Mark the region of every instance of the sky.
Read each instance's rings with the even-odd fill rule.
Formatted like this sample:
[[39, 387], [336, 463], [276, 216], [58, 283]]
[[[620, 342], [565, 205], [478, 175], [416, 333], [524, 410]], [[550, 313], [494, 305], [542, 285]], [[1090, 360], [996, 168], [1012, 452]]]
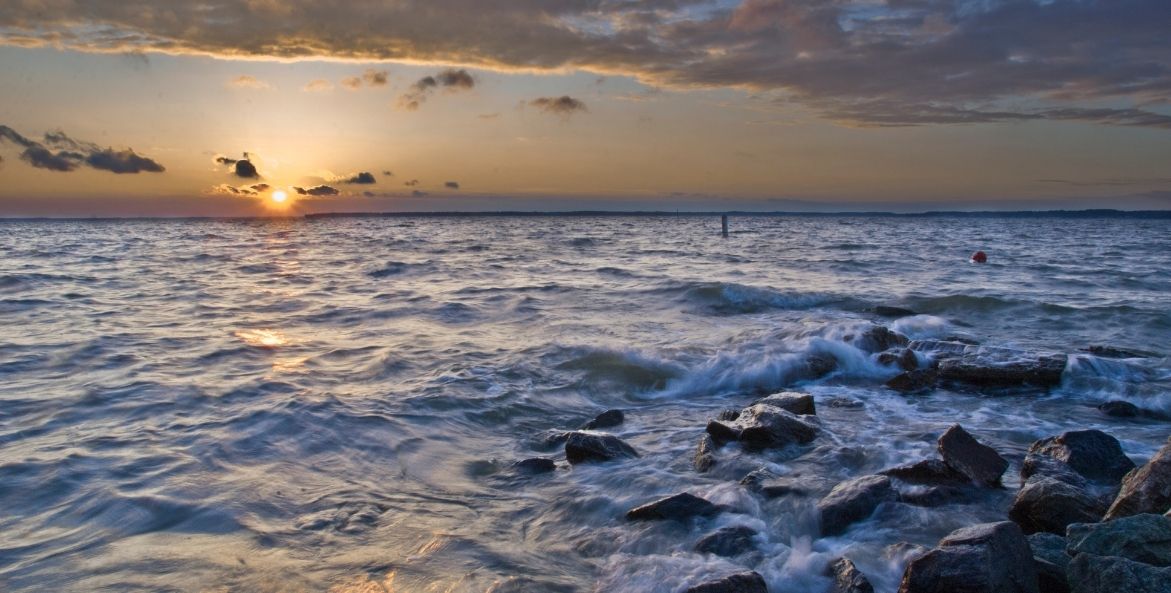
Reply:
[[1083, 208], [1171, 209], [1171, 1], [1157, 0], [357, 0], [341, 3], [295, 0], [0, 0], [0, 216], [277, 216], [349, 211], [633, 210], [890, 211]]

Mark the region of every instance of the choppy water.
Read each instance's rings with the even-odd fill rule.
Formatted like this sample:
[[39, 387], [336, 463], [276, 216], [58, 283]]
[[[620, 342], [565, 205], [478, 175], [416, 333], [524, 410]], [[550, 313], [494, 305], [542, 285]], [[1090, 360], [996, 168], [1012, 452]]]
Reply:
[[[718, 220], [702, 218], [467, 218], [246, 221], [2, 222], [0, 228], [0, 587], [6, 591], [328, 591], [341, 592], [585, 591], [667, 593], [744, 564], [765, 575], [773, 592], [824, 590], [824, 564], [846, 552], [882, 591], [893, 591], [905, 560], [887, 546], [899, 542], [931, 545], [956, 526], [1005, 516], [1020, 459], [1032, 440], [1068, 429], [1096, 427], [1115, 435], [1140, 463], [1167, 437], [1171, 423], [1104, 417], [1093, 406], [1107, 399], [1127, 399], [1147, 409], [1171, 412], [1171, 222], [1160, 220], [768, 218], [734, 219], [731, 238], [718, 237]], [[757, 466], [797, 477], [822, 494], [841, 479], [932, 456], [936, 436], [956, 421], [1013, 460], [1006, 489], [974, 503], [929, 509], [894, 503], [840, 537], [818, 539], [811, 509], [816, 497], [757, 498], [735, 482]], [[909, 398], [880, 387], [894, 373], [843, 339], [852, 329], [875, 320], [914, 337], [962, 335], [990, 345], [1074, 353], [1060, 389], [996, 395], [944, 391]], [[785, 386], [816, 394], [823, 433], [813, 445], [756, 455], [724, 448], [715, 471], [695, 474], [690, 455], [708, 417]], [[560, 468], [549, 476], [519, 477], [506, 468], [515, 459], [560, 453], [543, 442], [550, 433], [578, 426], [607, 407], [627, 410], [627, 422], [613, 430], [644, 454], [634, 461]], [[694, 525], [626, 523], [621, 515], [632, 506], [686, 489], [736, 510]], [[715, 526], [745, 524], [763, 531], [755, 556], [731, 560], [691, 553], [695, 540]], [[790, 386], [794, 365], [811, 351], [833, 354], [839, 371], [817, 382]], [[1095, 343], [1153, 352], [1149, 359], [1105, 360], [1076, 352]], [[907, 306], [925, 315], [892, 322], [866, 312], [876, 304]], [[968, 264], [967, 255], [977, 247], [990, 253], [989, 265]], [[858, 400], [862, 407], [827, 405], [834, 397]]]

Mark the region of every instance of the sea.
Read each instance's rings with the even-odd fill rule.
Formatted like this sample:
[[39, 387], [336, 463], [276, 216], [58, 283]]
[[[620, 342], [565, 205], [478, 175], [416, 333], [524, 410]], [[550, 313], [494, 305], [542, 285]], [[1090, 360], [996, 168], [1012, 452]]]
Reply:
[[[895, 591], [909, 557], [958, 527], [1006, 518], [1029, 444], [1069, 430], [1099, 429], [1113, 435], [1137, 464], [1149, 458], [1171, 433], [1171, 225], [1167, 218], [963, 216], [733, 216], [725, 238], [717, 216], [466, 216], [220, 220], [0, 220], [0, 589], [7, 592], [672, 593], [734, 572], [756, 570], [774, 593], [828, 591], [827, 565], [840, 556], [851, 557], [880, 593]], [[815, 503], [839, 481], [936, 456], [936, 438], [956, 422], [1011, 462], [1002, 487], [961, 502], [932, 507], [889, 502], [839, 536], [820, 536]], [[956, 339], [990, 348], [1069, 355], [1059, 386], [1004, 389], [945, 385], [927, 393], [901, 394], [883, 385], [900, 370], [881, 363], [857, 338], [877, 324], [916, 340]], [[697, 473], [692, 458], [709, 418], [786, 389], [814, 395], [820, 433], [811, 444], [757, 452], [724, 446], [710, 472]], [[558, 437], [610, 408], [624, 411], [624, 423], [604, 430], [630, 443], [640, 457], [570, 466]], [[634, 507], [682, 491], [725, 505], [723, 513], [688, 521], [630, 522], [623, 515]], [[731, 558], [694, 551], [700, 536], [729, 525], [753, 528], [752, 550]], [[801, 487], [793, 495], [766, 498], [739, 483], [746, 474], [762, 468]], [[814, 379], [799, 371], [813, 354], [834, 358], [834, 371]], [[1144, 411], [1134, 418], [1107, 417], [1096, 406], [1123, 399]], [[556, 460], [556, 470], [532, 476], [512, 464], [534, 456]], [[877, 315], [876, 307], [902, 307], [914, 315]], [[987, 253], [988, 264], [968, 260], [976, 249]], [[1095, 345], [1116, 349], [1109, 357], [1088, 351]]]

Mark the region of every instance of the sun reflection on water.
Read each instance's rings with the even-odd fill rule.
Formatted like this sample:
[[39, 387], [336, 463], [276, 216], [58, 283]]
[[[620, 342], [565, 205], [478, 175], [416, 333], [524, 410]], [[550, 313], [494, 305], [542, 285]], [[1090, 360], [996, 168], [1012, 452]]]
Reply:
[[288, 339], [280, 332], [275, 330], [259, 329], [251, 329], [249, 330], [239, 330], [234, 333], [234, 336], [242, 340], [246, 344], [253, 347], [273, 349], [288, 344]]

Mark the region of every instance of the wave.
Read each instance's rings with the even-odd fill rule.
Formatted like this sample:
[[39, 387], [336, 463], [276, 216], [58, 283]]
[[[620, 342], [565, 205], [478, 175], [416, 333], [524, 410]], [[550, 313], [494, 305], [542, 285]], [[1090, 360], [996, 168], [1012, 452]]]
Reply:
[[816, 292], [789, 292], [766, 288], [727, 282], [700, 282], [698, 283], [685, 283], [665, 290], [682, 293], [679, 299], [686, 304], [694, 306], [705, 312], [718, 315], [729, 315], [755, 313], [778, 309], [785, 310], [796, 310], [813, 308], [840, 300], [837, 296]]

